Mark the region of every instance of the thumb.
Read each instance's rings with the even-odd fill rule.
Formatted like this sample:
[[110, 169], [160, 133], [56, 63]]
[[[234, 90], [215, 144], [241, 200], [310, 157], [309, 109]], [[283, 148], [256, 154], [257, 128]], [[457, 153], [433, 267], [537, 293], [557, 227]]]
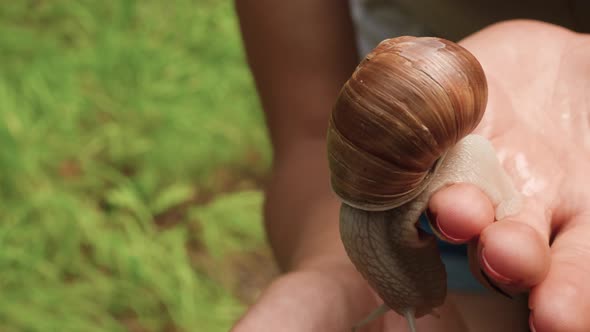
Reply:
[[[305, 331], [348, 331], [358, 322], [379, 305], [378, 301], [362, 278], [351, 265], [339, 264], [320, 268], [310, 268], [305, 270], [290, 272], [276, 279], [263, 293], [257, 301], [234, 326], [231, 332], [274, 331], [296, 332]], [[376, 322], [370, 325], [376, 329], [380, 329], [380, 322]]]

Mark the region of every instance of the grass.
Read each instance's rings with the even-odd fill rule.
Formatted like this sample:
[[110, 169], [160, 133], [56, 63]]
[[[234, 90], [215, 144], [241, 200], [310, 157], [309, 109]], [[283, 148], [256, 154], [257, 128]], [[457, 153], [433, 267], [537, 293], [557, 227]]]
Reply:
[[65, 331], [226, 331], [267, 280], [253, 272], [273, 275], [261, 230], [261, 184], [270, 163], [270, 148], [252, 80], [246, 66], [231, 2], [207, 0], [145, 1], [10, 1], [0, 8], [0, 295], [0, 332]]

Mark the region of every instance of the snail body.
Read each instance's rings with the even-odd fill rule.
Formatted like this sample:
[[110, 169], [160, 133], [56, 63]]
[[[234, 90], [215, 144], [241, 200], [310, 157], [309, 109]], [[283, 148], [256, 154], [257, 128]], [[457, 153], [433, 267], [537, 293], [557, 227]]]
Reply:
[[487, 82], [482, 67], [474, 56], [459, 45], [443, 39], [428, 37], [399, 37], [383, 41], [361, 62], [343, 87], [333, 109], [328, 132], [328, 156], [333, 190], [342, 201], [340, 216], [340, 235], [346, 251], [352, 262], [389, 308], [411, 319], [429, 314], [446, 299], [446, 273], [434, 237], [421, 235], [416, 226], [420, 214], [426, 209], [430, 198], [437, 190], [452, 183], [467, 182], [478, 186], [492, 200], [498, 221], [520, 210], [520, 197], [497, 159], [492, 144], [485, 138], [472, 133], [482, 119], [487, 102]]

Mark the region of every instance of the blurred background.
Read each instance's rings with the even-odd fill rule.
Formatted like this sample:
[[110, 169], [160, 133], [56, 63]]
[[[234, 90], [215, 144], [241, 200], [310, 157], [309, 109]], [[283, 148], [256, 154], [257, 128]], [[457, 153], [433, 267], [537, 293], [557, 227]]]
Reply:
[[276, 272], [261, 230], [262, 187], [270, 166], [271, 152], [262, 113], [245, 59], [231, 0], [108, 0], [102, 1], [26, 0], [2, 2], [0, 13], [0, 332], [95, 331], [227, 331]]

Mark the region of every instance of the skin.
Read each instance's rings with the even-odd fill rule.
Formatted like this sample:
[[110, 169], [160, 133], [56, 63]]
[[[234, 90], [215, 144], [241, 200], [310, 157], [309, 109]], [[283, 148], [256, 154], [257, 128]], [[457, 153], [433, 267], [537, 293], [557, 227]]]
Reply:
[[[427, 207], [431, 196], [440, 189], [456, 183], [470, 183], [483, 191], [494, 205], [493, 217], [500, 222], [520, 212], [522, 200], [498, 161], [490, 142], [478, 135], [468, 135], [449, 151], [435, 172], [427, 187], [418, 197], [399, 207], [384, 211], [363, 211], [361, 204], [359, 209], [343, 204], [340, 214], [340, 228], [342, 241], [352, 262], [378, 293], [388, 307], [401, 315], [407, 316], [410, 324], [414, 317], [421, 317], [431, 313], [444, 301], [447, 288], [443, 264], [433, 236], [419, 235], [415, 225], [420, 215]], [[492, 178], [496, 180], [492, 184], [487, 181]]]
[[[502, 223], [493, 223], [493, 209], [489, 200], [479, 189], [466, 184], [457, 184], [437, 192], [429, 203], [429, 214], [451, 242], [469, 244], [472, 249], [470, 257], [474, 270], [484, 269], [495, 283], [510, 291], [530, 291], [529, 299], [508, 300], [494, 293], [483, 295], [451, 292], [439, 311], [441, 319], [427, 316], [418, 320], [418, 329], [428, 331], [460, 331], [466, 328], [479, 331], [522, 331], [530, 316], [536, 331], [588, 331], [590, 321], [590, 285], [585, 282], [590, 266], [584, 262], [590, 257], [590, 198], [584, 185], [590, 180], [586, 170], [590, 165], [586, 152], [590, 147], [590, 132], [584, 111], [588, 108], [590, 38], [553, 26], [533, 22], [515, 21], [495, 25], [468, 37], [460, 43], [479, 58], [489, 80], [489, 103], [485, 118], [476, 132], [491, 140], [505, 169], [526, 199], [522, 213]], [[255, 2], [236, 2], [247, 54], [266, 114], [275, 153], [273, 175], [266, 192], [265, 216], [268, 238], [283, 274], [274, 281], [236, 324], [231, 331], [343, 331], [353, 326], [381, 303], [350, 262], [338, 237], [338, 201], [330, 189], [325, 147], [325, 136], [328, 116], [337, 92], [357, 64], [356, 53], [349, 14], [337, 0], [284, 2], [261, 0]], [[403, 317], [390, 313], [367, 327], [364, 331], [406, 331]]]

